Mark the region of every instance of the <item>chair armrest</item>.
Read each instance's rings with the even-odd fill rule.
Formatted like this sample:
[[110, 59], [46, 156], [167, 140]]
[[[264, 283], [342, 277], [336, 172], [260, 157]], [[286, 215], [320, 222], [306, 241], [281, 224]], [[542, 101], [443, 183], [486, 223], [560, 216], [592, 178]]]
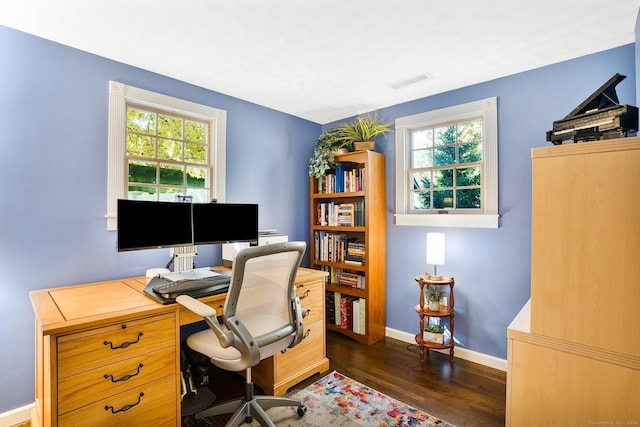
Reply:
[[180, 295], [176, 298], [176, 302], [188, 309], [194, 313], [204, 318], [211, 317], [216, 317], [217, 313], [214, 309], [198, 300], [190, 296], [186, 295]]
[[225, 326], [220, 324], [217, 318], [217, 313], [214, 309], [200, 301], [188, 295], [180, 295], [174, 300], [181, 305], [196, 314], [202, 317], [213, 331], [223, 348], [226, 348], [232, 345], [234, 341], [233, 333], [226, 328]]

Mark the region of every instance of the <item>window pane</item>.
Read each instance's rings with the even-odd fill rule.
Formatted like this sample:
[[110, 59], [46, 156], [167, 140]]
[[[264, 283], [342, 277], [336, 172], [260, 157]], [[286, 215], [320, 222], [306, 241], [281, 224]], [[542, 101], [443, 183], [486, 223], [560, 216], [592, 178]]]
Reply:
[[457, 190], [456, 195], [457, 198], [456, 203], [456, 207], [462, 209], [469, 209], [473, 208], [478, 209], [481, 207], [480, 193], [480, 188], [469, 189]]
[[181, 166], [172, 165], [164, 164], [160, 164], [160, 184], [165, 184], [181, 186], [184, 185], [184, 168]]
[[453, 190], [437, 190], [433, 192], [433, 205], [434, 209], [444, 209], [453, 208]]
[[412, 152], [412, 168], [420, 168], [429, 167], [433, 166], [433, 154], [432, 149], [423, 149], [417, 150]]
[[187, 167], [187, 187], [196, 187], [201, 188], [208, 187], [208, 169], [204, 168], [192, 167]]
[[128, 186], [128, 199], [135, 200], [149, 200], [156, 201], [156, 187], [134, 186]]
[[168, 201], [173, 202], [175, 201], [175, 197], [176, 195], [180, 195], [184, 194], [181, 188], [169, 187], [160, 187], [159, 190], [160, 191], [158, 200], [163, 201]]
[[413, 150], [422, 148], [433, 147], [433, 129], [427, 129], [425, 130], [417, 130], [412, 132], [412, 148]]
[[146, 136], [134, 134], [127, 134], [126, 139], [126, 153], [127, 155], [144, 157], [155, 158], [155, 138], [150, 136]]
[[451, 126], [441, 127], [435, 128], [435, 146], [441, 145], [448, 144], [455, 144], [456, 140], [456, 125], [449, 125]]
[[182, 119], [177, 118], [164, 115], [158, 115], [158, 135], [164, 137], [178, 139], [182, 139]]
[[482, 161], [482, 146], [481, 142], [475, 142], [477, 143], [461, 144], [459, 147], [459, 163], [465, 163], [478, 162]]
[[411, 192], [411, 203], [412, 209], [417, 210], [421, 210], [430, 209], [430, 192], [427, 191], [423, 192]]
[[456, 186], [460, 187], [463, 186], [479, 186], [481, 183], [481, 170], [480, 166], [475, 166], [477, 167], [459, 168], [456, 171]]
[[156, 114], [152, 112], [144, 111], [136, 109], [129, 108], [127, 111], [127, 132], [134, 132], [155, 135], [155, 124]]
[[208, 196], [209, 192], [205, 189], [200, 189], [188, 188], [186, 194], [193, 197], [193, 202], [196, 203], [209, 203]]
[[443, 169], [434, 171], [434, 187], [453, 187], [453, 169]]
[[458, 124], [458, 142], [462, 143], [471, 142], [482, 141], [482, 120], [478, 119], [478, 120], [471, 121]]
[[455, 163], [455, 146], [444, 146], [435, 148], [435, 166], [442, 165], [449, 165]]
[[157, 177], [157, 166], [155, 163], [136, 161], [129, 161], [128, 168], [128, 178], [129, 182], [138, 183], [142, 183], [155, 184]]
[[190, 121], [186, 120], [184, 126], [185, 124], [185, 135], [184, 139], [188, 141], [202, 143], [202, 144], [206, 143], [207, 127], [205, 124]]
[[185, 143], [185, 152], [184, 154], [186, 162], [199, 163], [206, 164], [206, 149], [204, 145]]
[[413, 189], [429, 189], [431, 185], [431, 179], [430, 181], [431, 172], [429, 171], [427, 172], [417, 172], [411, 174], [411, 180], [413, 184]]
[[181, 161], [182, 159], [182, 143], [178, 141], [169, 140], [163, 139], [158, 139], [158, 159]]

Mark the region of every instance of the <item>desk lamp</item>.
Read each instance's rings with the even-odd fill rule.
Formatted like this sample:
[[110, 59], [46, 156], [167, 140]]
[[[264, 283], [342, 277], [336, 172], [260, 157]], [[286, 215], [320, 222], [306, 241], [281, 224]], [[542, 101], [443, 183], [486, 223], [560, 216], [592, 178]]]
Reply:
[[426, 238], [426, 260], [427, 264], [432, 264], [434, 267], [434, 274], [431, 276], [427, 271], [426, 276], [430, 275], [433, 280], [442, 280], [443, 277], [437, 275], [437, 265], [443, 265], [445, 261], [445, 237], [444, 233], [428, 232]]

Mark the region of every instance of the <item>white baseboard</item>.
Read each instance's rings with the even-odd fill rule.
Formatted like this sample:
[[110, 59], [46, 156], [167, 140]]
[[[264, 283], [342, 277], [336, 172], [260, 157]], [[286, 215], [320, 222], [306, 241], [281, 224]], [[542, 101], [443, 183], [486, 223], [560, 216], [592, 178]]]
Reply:
[[[454, 358], [455, 357], [477, 363], [496, 369], [506, 372], [507, 370], [507, 360], [469, 350], [462, 347], [455, 346]], [[386, 327], [386, 336], [411, 344], [416, 344], [415, 338], [415, 334], [411, 334]], [[443, 353], [448, 354], [448, 350], [442, 350]]]
[[30, 416], [31, 410], [35, 407], [35, 403], [34, 403], [18, 408], [14, 409], [4, 413], [0, 413], [0, 427], [8, 427], [13, 426], [17, 424], [23, 423], [30, 420]]

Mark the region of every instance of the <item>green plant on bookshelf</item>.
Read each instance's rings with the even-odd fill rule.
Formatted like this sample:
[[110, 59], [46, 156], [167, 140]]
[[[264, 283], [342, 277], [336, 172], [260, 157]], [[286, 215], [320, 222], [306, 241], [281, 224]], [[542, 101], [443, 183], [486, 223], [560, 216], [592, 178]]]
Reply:
[[309, 176], [319, 178], [325, 175], [328, 170], [332, 169], [335, 165], [335, 154], [341, 150], [348, 151], [352, 149], [352, 141], [345, 136], [344, 131], [340, 128], [334, 128], [334, 129], [323, 132], [316, 141], [313, 152], [308, 163], [308, 170]]
[[383, 122], [379, 122], [377, 114], [376, 112], [373, 117], [368, 114], [366, 115], [358, 115], [353, 122], [341, 124], [338, 128], [341, 132], [341, 137], [346, 139], [356, 150], [363, 149], [373, 149], [374, 147], [373, 142], [375, 137], [379, 135], [383, 135], [387, 133], [391, 130], [391, 123]]

